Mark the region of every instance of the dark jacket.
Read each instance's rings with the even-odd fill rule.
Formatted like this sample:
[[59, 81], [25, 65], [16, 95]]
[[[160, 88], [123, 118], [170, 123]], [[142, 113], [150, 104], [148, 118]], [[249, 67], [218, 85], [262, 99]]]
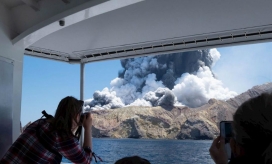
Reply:
[[228, 164], [262, 164], [262, 162], [250, 159], [246, 157], [241, 157], [237, 158], [234, 158], [230, 160]]

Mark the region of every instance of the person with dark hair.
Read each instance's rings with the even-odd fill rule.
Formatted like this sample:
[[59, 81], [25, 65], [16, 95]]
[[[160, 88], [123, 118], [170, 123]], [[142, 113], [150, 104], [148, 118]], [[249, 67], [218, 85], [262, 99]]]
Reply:
[[[82, 123], [80, 122], [80, 118], [82, 111], [82, 107], [84, 102], [77, 99], [69, 96], [64, 98], [60, 101], [58, 106], [54, 117], [45, 113], [42, 114], [46, 115], [51, 117], [50, 118], [44, 119], [40, 119], [34, 122], [28, 126], [18, 138], [11, 146], [3, 157], [0, 161], [1, 164], [10, 163], [18, 164], [43, 163], [60, 163], [63, 156], [69, 160], [74, 163], [90, 163], [92, 159], [92, 142], [91, 138], [92, 132], [92, 115], [89, 113], [84, 116]], [[75, 133], [81, 124], [84, 128], [84, 138], [83, 147], [79, 144], [78, 137]]]
[[[233, 136], [230, 141], [231, 148], [234, 158], [229, 161], [229, 164], [272, 164], [272, 94], [265, 93], [257, 97], [251, 99], [245, 102], [238, 108], [233, 117]], [[228, 162], [227, 156], [224, 147], [224, 138], [218, 136], [213, 142], [210, 148], [210, 154], [212, 158], [216, 164], [227, 164]]]
[[133, 156], [129, 157], [125, 157], [116, 161], [115, 164], [152, 164], [146, 159], [142, 158], [138, 156]]

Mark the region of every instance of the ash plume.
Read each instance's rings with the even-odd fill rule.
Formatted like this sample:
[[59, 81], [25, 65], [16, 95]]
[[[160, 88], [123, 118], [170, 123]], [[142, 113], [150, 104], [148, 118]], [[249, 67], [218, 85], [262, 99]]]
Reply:
[[[210, 68], [213, 62], [213, 59], [211, 55], [209, 55], [209, 50], [200, 50], [196, 51], [185, 52], [170, 54], [154, 56], [140, 58], [135, 58], [125, 59], [121, 60], [121, 64], [123, 69], [119, 74], [119, 78], [122, 78], [126, 80], [130, 80], [131, 76], [129, 75], [137, 76], [134, 78], [142, 79], [150, 73], [155, 73], [157, 81], [162, 81], [165, 87], [170, 88], [168, 89], [173, 89], [176, 80], [184, 73], [192, 73], [196, 72], [199, 68], [203, 66], [207, 66]], [[143, 85], [138, 88], [140, 92], [143, 86]], [[132, 71], [132, 74], [128, 73], [128, 71]], [[143, 81], [140, 82], [143, 83]]]
[[110, 88], [106, 88], [101, 91], [96, 91], [93, 96], [93, 98], [85, 102], [85, 109], [110, 109], [128, 106], [157, 106], [166, 105], [170, 106], [179, 105], [186, 105], [190, 107], [197, 107], [206, 103], [211, 98], [215, 98], [224, 100], [236, 96], [235, 92], [229, 90], [223, 86], [222, 82], [215, 78], [211, 70], [212, 67], [220, 57], [220, 53], [215, 49], [208, 50], [202, 50], [169, 54], [164, 55], [140, 57], [120, 60], [123, 70], [119, 70], [118, 77], [112, 80]]

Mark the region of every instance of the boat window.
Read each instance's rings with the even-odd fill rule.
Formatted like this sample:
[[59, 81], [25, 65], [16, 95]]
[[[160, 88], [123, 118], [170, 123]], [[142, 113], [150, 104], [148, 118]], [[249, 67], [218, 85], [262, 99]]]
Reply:
[[[156, 55], [88, 63], [85, 64], [84, 85], [84, 112], [90, 112], [94, 115], [93, 150], [108, 163], [113, 163], [121, 157], [138, 155], [149, 160], [153, 163], [180, 163], [176, 161], [196, 163], [212, 163], [208, 150], [214, 137], [219, 134], [219, 122], [223, 120], [231, 120], [233, 113], [241, 103], [251, 97], [272, 90], [271, 63], [272, 59], [271, 50], [272, 42], [228, 47], [221, 47], [184, 52], [180, 52]], [[25, 56], [24, 61], [24, 68], [21, 122], [23, 126], [38, 119], [42, 115], [40, 111], [45, 110], [53, 116], [59, 102], [63, 97], [72, 96], [79, 98], [80, 92], [80, 66]], [[64, 158], [62, 162], [70, 162]]]

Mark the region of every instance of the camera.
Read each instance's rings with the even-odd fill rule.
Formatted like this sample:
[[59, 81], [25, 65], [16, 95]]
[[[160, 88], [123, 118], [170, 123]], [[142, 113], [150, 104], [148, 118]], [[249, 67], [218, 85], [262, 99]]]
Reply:
[[83, 122], [85, 115], [86, 115], [90, 112], [85, 112], [87, 113], [81, 113], [80, 118], [80, 124], [83, 124]]
[[220, 136], [224, 137], [225, 139], [225, 149], [227, 153], [229, 161], [232, 157], [233, 157], [233, 155], [231, 151], [230, 144], [230, 140], [232, 136], [233, 138], [232, 125], [232, 121], [221, 121], [220, 124]]

